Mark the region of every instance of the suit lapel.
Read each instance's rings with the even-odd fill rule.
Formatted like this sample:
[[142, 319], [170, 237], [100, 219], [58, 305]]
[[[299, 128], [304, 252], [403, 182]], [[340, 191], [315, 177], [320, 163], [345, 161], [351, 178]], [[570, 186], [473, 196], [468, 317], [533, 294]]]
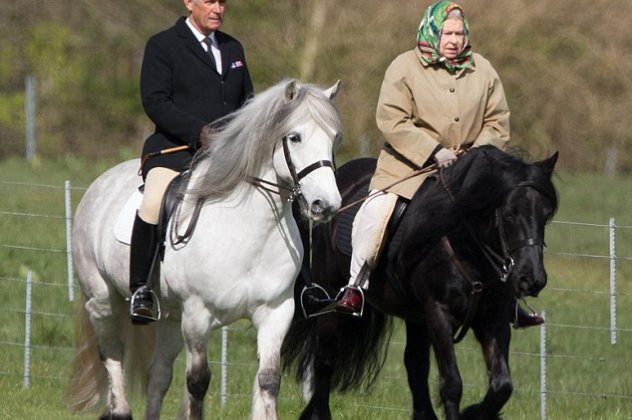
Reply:
[[222, 77], [225, 77], [229, 70], [231, 54], [230, 52], [231, 48], [230, 49], [230, 44], [226, 43], [226, 40], [221, 32], [217, 31], [216, 33], [216, 37], [221, 54], [222, 62]]
[[[205, 50], [186, 24], [185, 18], [181, 18], [177, 23], [178, 34], [185, 47], [189, 49], [196, 56], [201, 60], [208, 66], [216, 73], [218, 73], [213, 63]], [[223, 61], [223, 54], [222, 59]]]

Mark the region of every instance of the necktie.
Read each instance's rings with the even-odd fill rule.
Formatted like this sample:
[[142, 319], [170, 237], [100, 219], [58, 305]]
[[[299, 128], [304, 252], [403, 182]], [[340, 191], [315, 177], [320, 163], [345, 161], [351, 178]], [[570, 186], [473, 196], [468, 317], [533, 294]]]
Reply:
[[213, 42], [211, 38], [207, 37], [202, 41], [207, 45], [207, 53], [210, 57], [211, 61], [219, 74], [221, 74], [221, 65], [218, 65], [217, 61], [213, 52]]

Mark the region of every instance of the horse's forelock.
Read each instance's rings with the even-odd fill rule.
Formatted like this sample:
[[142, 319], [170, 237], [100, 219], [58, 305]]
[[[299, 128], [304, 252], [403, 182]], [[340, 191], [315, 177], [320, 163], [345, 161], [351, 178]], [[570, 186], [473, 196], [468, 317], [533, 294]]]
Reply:
[[313, 85], [302, 85], [299, 91], [299, 95], [291, 102], [292, 106], [290, 116], [287, 121], [287, 125], [294, 126], [299, 124], [307, 119], [315, 121], [317, 125], [327, 132], [328, 135], [334, 135], [342, 131], [342, 124], [337, 111], [334, 105], [329, 98], [327, 98], [321, 89]]

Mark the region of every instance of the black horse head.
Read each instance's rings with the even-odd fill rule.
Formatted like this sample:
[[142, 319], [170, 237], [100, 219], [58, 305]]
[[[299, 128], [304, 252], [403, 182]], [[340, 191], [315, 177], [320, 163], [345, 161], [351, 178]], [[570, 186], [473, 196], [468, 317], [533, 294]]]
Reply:
[[553, 169], [557, 159], [557, 153], [548, 159], [533, 164], [489, 146], [482, 146], [471, 150], [451, 167], [444, 170], [433, 180], [425, 184], [413, 198], [408, 212], [416, 217], [409, 217], [406, 224], [407, 234], [399, 258], [402, 276], [410, 275], [420, 260], [412, 255], [426, 255], [444, 236], [457, 247], [457, 253], [474, 267], [481, 281], [487, 281], [491, 278], [511, 279], [516, 296], [536, 296], [546, 284], [547, 278], [543, 263], [544, 228], [557, 209], [557, 194], [551, 179]]

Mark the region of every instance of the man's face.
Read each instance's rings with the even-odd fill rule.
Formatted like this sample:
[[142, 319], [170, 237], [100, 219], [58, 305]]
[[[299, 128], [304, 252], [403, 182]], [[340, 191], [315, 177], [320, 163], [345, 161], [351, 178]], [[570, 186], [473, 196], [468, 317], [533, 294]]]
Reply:
[[451, 17], [446, 20], [443, 25], [439, 46], [439, 52], [441, 56], [450, 59], [456, 58], [462, 51], [464, 47], [464, 24], [462, 19], [457, 17]]
[[227, 0], [184, 0], [185, 7], [189, 10], [192, 23], [199, 31], [205, 35], [208, 35], [212, 32], [219, 29], [223, 22], [226, 5]]

